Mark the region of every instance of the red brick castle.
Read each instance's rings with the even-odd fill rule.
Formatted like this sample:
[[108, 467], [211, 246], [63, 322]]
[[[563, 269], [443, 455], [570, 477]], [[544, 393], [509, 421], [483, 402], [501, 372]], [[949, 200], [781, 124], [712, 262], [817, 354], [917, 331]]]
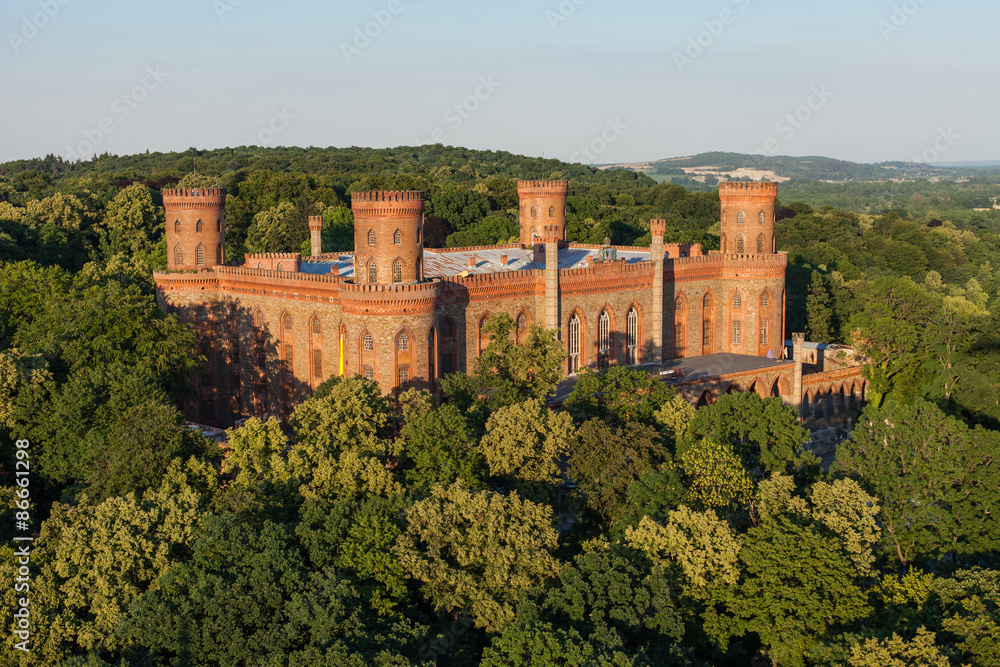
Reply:
[[639, 365], [719, 353], [779, 357], [784, 345], [784, 292], [787, 254], [775, 251], [775, 183], [721, 183], [721, 252], [704, 253], [700, 245], [664, 244], [665, 222], [652, 220], [650, 248], [579, 245], [566, 242], [567, 181], [529, 181], [520, 183], [520, 241], [510, 245], [440, 250], [423, 248], [423, 192], [354, 192], [355, 252], [320, 256], [321, 218], [310, 219], [313, 255], [246, 255], [241, 266], [225, 265], [225, 190], [164, 190], [169, 272], [155, 274], [158, 303], [191, 324], [198, 333], [204, 362], [198, 385], [199, 401], [185, 407], [188, 419], [214, 425], [230, 425], [238, 415], [285, 416], [320, 383], [332, 375], [359, 374], [377, 382], [386, 393], [408, 386], [433, 388], [445, 373], [468, 370], [487, 342], [480, 330], [491, 313], [505, 312], [515, 320], [519, 339], [533, 322], [556, 330], [567, 351], [566, 373], [618, 364]]

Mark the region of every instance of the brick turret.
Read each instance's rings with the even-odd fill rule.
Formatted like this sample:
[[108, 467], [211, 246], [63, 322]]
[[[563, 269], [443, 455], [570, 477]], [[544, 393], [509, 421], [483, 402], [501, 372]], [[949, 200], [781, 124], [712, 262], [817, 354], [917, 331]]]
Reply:
[[559, 242], [566, 242], [566, 204], [568, 193], [568, 181], [557, 180], [547, 181], [520, 181], [517, 186], [520, 199], [520, 241], [522, 246], [529, 247], [542, 241], [542, 228], [556, 226]]
[[353, 192], [351, 199], [355, 222], [355, 279], [358, 284], [387, 284], [420, 282], [423, 277], [423, 261], [422, 232], [424, 208], [424, 193], [417, 191]]
[[777, 197], [777, 184], [761, 182], [730, 182], [720, 184], [722, 250], [723, 254], [771, 254], [775, 253], [774, 240], [775, 204]]
[[225, 264], [225, 215], [226, 191], [222, 188], [204, 189], [166, 189], [162, 190], [164, 207], [166, 212], [166, 236], [169, 270], [193, 271]]
[[310, 216], [309, 221], [311, 248], [311, 256], [316, 257], [322, 254], [322, 233], [323, 220], [322, 216]]

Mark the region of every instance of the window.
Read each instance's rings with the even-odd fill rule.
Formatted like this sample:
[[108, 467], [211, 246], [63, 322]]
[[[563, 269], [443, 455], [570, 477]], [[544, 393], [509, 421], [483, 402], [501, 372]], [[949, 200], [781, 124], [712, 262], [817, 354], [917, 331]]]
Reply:
[[180, 233], [181, 229], [181, 224], [179, 220], [175, 220], [174, 227], [175, 234], [176, 233]]
[[[208, 312], [206, 307], [202, 306], [197, 309], [196, 314], [198, 323], [208, 323]], [[208, 341], [203, 341], [203, 346], [206, 342]]]
[[313, 350], [313, 372], [314, 376], [318, 379], [322, 377], [323, 363], [321, 350]]
[[417, 231], [417, 243], [418, 245], [422, 243], [422, 228], [418, 226]]
[[393, 265], [393, 282], [397, 283], [402, 282], [402, 263], [400, 260], [396, 260]]
[[264, 317], [262, 312], [258, 311], [255, 316], [254, 322], [257, 327], [263, 327], [264, 323]]
[[220, 218], [218, 219], [217, 220], [217, 232], [221, 233], [222, 231], [222, 227], [221, 218]]
[[527, 315], [523, 312], [519, 314], [517, 321], [517, 329], [518, 333], [523, 332], [527, 327]]
[[375, 261], [371, 260], [368, 266], [368, 279], [370, 284], [376, 284], [378, 279], [378, 274], [377, 265]]
[[258, 262], [256, 269], [264, 269], [264, 265], [263, 262]]
[[706, 319], [703, 323], [703, 348], [709, 349], [711, 345], [711, 322]]
[[683, 300], [680, 296], [675, 299], [675, 311], [679, 312], [683, 312], [684, 306]]
[[756, 250], [757, 254], [762, 254], [766, 251], [764, 250], [765, 244], [765, 240], [763, 235], [759, 235], [757, 239], [756, 246]]
[[735, 310], [742, 307], [742, 297], [740, 292], [736, 292], [733, 296], [732, 301], [732, 306]]
[[402, 235], [401, 231], [397, 229], [394, 234], [394, 245], [399, 247], [402, 243]]
[[452, 355], [449, 351], [449, 353], [443, 353], [442, 356], [441, 366], [442, 374], [447, 374], [451, 373], [453, 369]]
[[537, 207], [533, 206], [531, 208], [531, 217], [533, 218], [537, 218], [538, 216], [538, 211]]
[[369, 231], [368, 238], [368, 243], [371, 247], [376, 245], [376, 233], [374, 229]]
[[419, 281], [422, 279], [422, 265], [421, 258], [418, 257], [416, 260], [416, 274], [415, 279]]
[[610, 364], [610, 317], [606, 311], [602, 311], [598, 319], [598, 364], [600, 369], [606, 369]]
[[314, 334], [319, 335], [321, 334], [321, 324], [319, 318], [314, 318], [312, 329]]
[[182, 266], [184, 262], [183, 261], [183, 251], [179, 245], [175, 247], [175, 264], [178, 266]]
[[765, 223], [765, 216], [764, 212], [760, 212], [758, 217], [758, 221], [761, 226]]
[[745, 222], [745, 213], [741, 210], [738, 215], [737, 220], [738, 224], [744, 224]]
[[441, 326], [441, 334], [442, 338], [447, 338], [449, 339], [453, 337], [453, 326], [451, 320], [444, 320]]
[[409, 343], [407, 334], [404, 332], [399, 335], [398, 340], [398, 351], [409, 351]]
[[628, 361], [629, 364], [634, 365], [638, 363], [638, 315], [636, 310], [633, 308], [628, 311], [626, 322], [626, 346]]
[[285, 331], [291, 331], [293, 323], [292, 324], [292, 319], [290, 315], [286, 315], [284, 319], [284, 327]]
[[550, 206], [549, 212], [549, 216], [550, 218], [554, 218], [555, 216], [555, 210], [554, 206]]
[[280, 272], [282, 272], [286, 269], [284, 269], [284, 264], [280, 262], [277, 265], [276, 270]]
[[374, 373], [374, 368], [370, 365], [365, 365], [363, 371], [364, 376], [366, 380], [373, 382], [375, 378]]
[[762, 295], [761, 300], [761, 307], [763, 308], [767, 308], [770, 306], [769, 301], [770, 301], [769, 294], [766, 292]]
[[531, 238], [532, 242], [533, 242], [538, 239], [537, 229], [536, 227], [532, 227], [530, 231], [531, 234]]
[[742, 345], [742, 326], [741, 321], [735, 319], [732, 323], [732, 346], [738, 346]]
[[223, 251], [222, 246], [220, 243], [218, 246], [217, 244], [216, 261], [217, 264], [222, 264], [223, 262], [222, 255]]
[[580, 336], [581, 322], [579, 316], [574, 313], [569, 322], [569, 344], [570, 372], [575, 373], [580, 367]]
[[742, 235], [737, 238], [736, 253], [741, 255], [745, 253], [745, 240]]
[[363, 347], [364, 351], [373, 351], [374, 347], [374, 341], [372, 336], [369, 332], [365, 332], [363, 339]]
[[203, 232], [204, 226], [203, 222], [199, 219], [196, 224], [196, 231], [197, 233], [201, 233]]
[[408, 387], [410, 375], [409, 372], [409, 366], [400, 366], [398, 370], [398, 386], [404, 389]]
[[202, 422], [212, 421], [214, 418], [214, 410], [213, 401], [210, 399], [203, 399], [200, 403], [200, 418]]
[[761, 322], [760, 329], [760, 346], [767, 346], [769, 343], [769, 322], [765, 320]]
[[196, 262], [197, 266], [204, 266], [205, 260], [205, 250], [203, 245], [199, 245], [196, 250]]
[[674, 335], [675, 349], [680, 349], [683, 345], [683, 327], [682, 323], [676, 323]]

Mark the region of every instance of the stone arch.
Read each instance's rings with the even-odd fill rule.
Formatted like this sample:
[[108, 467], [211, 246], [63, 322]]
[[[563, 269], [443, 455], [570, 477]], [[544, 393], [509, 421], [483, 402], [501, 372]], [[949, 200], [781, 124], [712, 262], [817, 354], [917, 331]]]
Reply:
[[800, 416], [805, 419], [811, 418], [811, 406], [812, 404], [810, 396], [810, 392], [807, 392], [803, 395], [800, 407]]
[[674, 305], [674, 323], [673, 336], [674, 352], [673, 357], [676, 359], [681, 359], [685, 357], [687, 337], [687, 301], [686, 297], [683, 293], [679, 293], [675, 298]]
[[412, 330], [404, 326], [396, 332], [393, 337], [394, 371], [393, 385], [397, 391], [404, 391], [411, 385], [416, 376], [416, 360], [415, 349], [417, 340]]
[[847, 398], [849, 411], [853, 413], [857, 411], [859, 406], [858, 393], [858, 385], [856, 381], [852, 381], [849, 390]]
[[711, 389], [705, 389], [700, 395], [696, 405], [698, 407], [703, 407], [713, 405], [717, 400], [717, 394]]
[[787, 397], [790, 392], [790, 386], [788, 380], [783, 376], [779, 376], [773, 383], [770, 394], [771, 397]]
[[761, 398], [767, 398], [769, 397], [766, 380], [760, 379], [756, 379], [753, 383], [748, 391], [754, 392], [758, 394]]

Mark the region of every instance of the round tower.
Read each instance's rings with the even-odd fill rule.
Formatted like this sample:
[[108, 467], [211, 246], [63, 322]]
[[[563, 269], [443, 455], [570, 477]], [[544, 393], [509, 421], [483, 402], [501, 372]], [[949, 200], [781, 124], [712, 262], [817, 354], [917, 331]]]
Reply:
[[558, 227], [558, 241], [566, 242], [566, 213], [568, 189], [568, 181], [548, 181], [519, 181], [518, 186], [520, 205], [520, 241], [522, 246], [530, 247], [538, 243], [544, 243], [543, 227]]
[[721, 249], [723, 254], [771, 254], [775, 252], [774, 240], [775, 206], [777, 195], [777, 184], [764, 182], [728, 182], [718, 184], [721, 203]]
[[166, 217], [166, 238], [169, 270], [194, 271], [221, 265], [225, 263], [225, 216], [226, 192], [224, 188], [202, 189], [163, 189], [162, 194]]
[[388, 191], [384, 192], [356, 192], [351, 195], [355, 232], [354, 256], [355, 282], [361, 284], [415, 283], [423, 279], [423, 235], [424, 193], [417, 191]]

